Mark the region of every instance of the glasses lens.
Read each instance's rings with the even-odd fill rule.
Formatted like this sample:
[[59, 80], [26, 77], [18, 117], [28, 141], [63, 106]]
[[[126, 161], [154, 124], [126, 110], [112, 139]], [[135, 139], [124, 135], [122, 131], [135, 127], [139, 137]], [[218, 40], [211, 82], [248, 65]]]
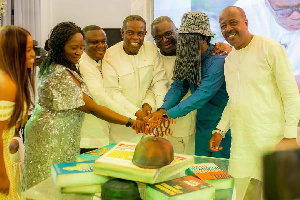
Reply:
[[156, 43], [161, 41], [162, 40], [162, 36], [155, 36], [154, 39]]
[[293, 11], [291, 8], [286, 8], [284, 9], [283, 9], [275, 11], [277, 16], [282, 18], [287, 17], [291, 15]]
[[165, 33], [164, 37], [168, 39], [172, 36], [172, 32], [169, 32]]

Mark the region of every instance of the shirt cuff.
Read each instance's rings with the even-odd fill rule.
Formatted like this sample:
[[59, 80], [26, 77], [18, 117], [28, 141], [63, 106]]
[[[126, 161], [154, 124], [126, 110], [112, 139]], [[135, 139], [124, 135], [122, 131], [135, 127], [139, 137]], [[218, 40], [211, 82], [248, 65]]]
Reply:
[[161, 108], [162, 108], [166, 109], [168, 114], [171, 118], [175, 119], [182, 116], [178, 115], [181, 113], [177, 110], [179, 109], [176, 109], [177, 106], [172, 108], [168, 110], [162, 106]]
[[297, 126], [285, 126], [284, 137], [285, 138], [297, 138]]
[[222, 132], [223, 130], [224, 135], [229, 129], [229, 123], [221, 120], [217, 126], [216, 128], [221, 130]]

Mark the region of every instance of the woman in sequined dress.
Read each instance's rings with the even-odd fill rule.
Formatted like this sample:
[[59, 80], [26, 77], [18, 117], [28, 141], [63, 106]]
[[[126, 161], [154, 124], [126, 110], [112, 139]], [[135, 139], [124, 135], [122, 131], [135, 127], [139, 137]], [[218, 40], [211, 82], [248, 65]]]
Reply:
[[84, 50], [84, 43], [83, 34], [80, 27], [71, 22], [62, 22], [55, 26], [52, 31], [50, 37], [50, 49], [49, 54], [40, 67], [40, 78], [38, 86], [38, 102], [32, 115], [25, 127], [25, 157], [22, 182], [22, 190], [26, 190], [51, 176], [51, 163], [71, 162], [75, 162], [75, 156], [79, 154], [80, 150], [80, 131], [84, 113], [90, 113], [100, 118], [109, 122], [129, 126], [135, 129], [142, 127], [142, 121], [132, 120], [105, 107], [98, 105], [92, 100], [76, 66]]
[[19, 163], [14, 162], [19, 159], [12, 160], [15, 154], [20, 155], [20, 146], [23, 145], [22, 140], [17, 140], [20, 142], [14, 142], [15, 146], [11, 150], [14, 152], [9, 151], [9, 147], [16, 130], [16, 127], [20, 125], [23, 126], [27, 119], [28, 108], [31, 102], [30, 88], [34, 90], [34, 82], [33, 77], [34, 72], [33, 68], [35, 55], [33, 44], [33, 40], [28, 31], [20, 27], [14, 26], [5, 26], [0, 29], [0, 200], [16, 200], [20, 199], [20, 172], [21, 168], [15, 168]]

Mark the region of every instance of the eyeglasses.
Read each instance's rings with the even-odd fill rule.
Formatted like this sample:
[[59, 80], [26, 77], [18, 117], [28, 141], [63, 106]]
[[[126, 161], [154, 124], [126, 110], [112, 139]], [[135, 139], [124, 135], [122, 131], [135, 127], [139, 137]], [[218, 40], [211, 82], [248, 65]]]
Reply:
[[283, 18], [290, 16], [294, 11], [296, 11], [300, 13], [300, 4], [294, 7], [284, 8], [276, 10], [271, 6], [269, 0], [267, 0], [268, 3], [272, 9], [278, 17]]
[[173, 31], [170, 31], [166, 32], [166, 33], [162, 35], [158, 35], [154, 36], [154, 39], [156, 43], [158, 43], [162, 41], [163, 37], [166, 39], [169, 39], [173, 37]]

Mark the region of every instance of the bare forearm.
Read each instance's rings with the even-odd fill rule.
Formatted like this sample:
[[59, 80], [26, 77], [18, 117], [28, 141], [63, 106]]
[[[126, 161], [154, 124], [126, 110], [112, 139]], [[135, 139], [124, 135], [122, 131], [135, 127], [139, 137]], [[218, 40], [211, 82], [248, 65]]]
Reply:
[[95, 116], [111, 123], [119, 124], [124, 125], [128, 122], [128, 118], [113, 111], [106, 107], [98, 105], [99, 106], [97, 106], [91, 110], [91, 114], [95, 115]]

